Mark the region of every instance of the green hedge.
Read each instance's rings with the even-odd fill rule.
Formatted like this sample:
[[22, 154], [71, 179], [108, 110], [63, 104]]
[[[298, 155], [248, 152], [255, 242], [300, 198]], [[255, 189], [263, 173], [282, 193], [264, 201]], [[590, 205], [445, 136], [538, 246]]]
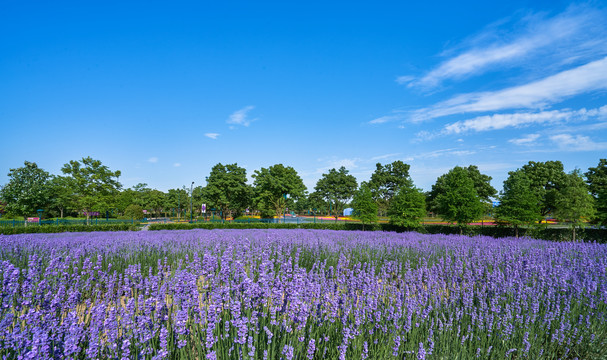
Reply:
[[11, 234], [34, 233], [50, 233], [73, 232], [111, 231], [132, 231], [139, 230], [139, 227], [135, 225], [120, 223], [114, 224], [86, 225], [37, 225], [33, 224], [28, 226], [20, 226], [16, 227], [8, 226], [0, 226], [0, 234], [10, 235]]
[[[308, 229], [331, 230], [363, 230], [362, 223], [304, 223], [300, 224], [260, 223], [207, 223], [153, 224], [149, 225], [149, 230], [224, 229]], [[417, 231], [421, 233], [438, 234], [460, 234], [460, 227], [448, 225], [426, 225], [416, 229], [400, 227], [392, 224], [375, 224], [373, 225], [365, 225], [365, 230], [373, 231], [377, 230], [398, 232], [411, 231]], [[530, 227], [532, 228], [518, 228], [519, 236], [526, 236], [534, 238], [556, 241], [572, 241], [572, 230], [564, 228]], [[481, 235], [499, 238], [506, 237], [512, 237], [516, 234], [514, 228], [493, 226], [471, 226], [463, 229], [463, 234], [471, 236]], [[607, 243], [607, 229], [598, 229], [587, 228], [576, 230], [576, 239], [592, 242]]]

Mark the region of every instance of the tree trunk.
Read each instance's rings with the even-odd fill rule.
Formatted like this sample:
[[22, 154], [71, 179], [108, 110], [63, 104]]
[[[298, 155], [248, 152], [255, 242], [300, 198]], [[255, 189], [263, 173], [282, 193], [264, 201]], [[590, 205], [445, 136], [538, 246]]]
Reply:
[[520, 237], [518, 235], [518, 225], [515, 225], [515, 238], [516, 238]]
[[63, 218], [64, 209], [62, 208], [60, 208], [60, 213], [61, 215], [60, 216], [62, 220]]
[[576, 235], [575, 226], [573, 227], [572, 236], [572, 241], [575, 242], [576, 240]]

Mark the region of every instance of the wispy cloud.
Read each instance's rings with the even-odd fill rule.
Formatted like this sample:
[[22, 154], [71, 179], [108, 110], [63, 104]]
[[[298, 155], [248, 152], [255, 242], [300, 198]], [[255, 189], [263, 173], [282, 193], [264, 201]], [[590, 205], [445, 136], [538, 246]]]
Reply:
[[371, 157], [371, 159], [369, 160], [374, 161], [381, 160], [398, 157], [402, 153], [389, 153], [391, 154], [387, 154]]
[[180, 167], [181, 165], [181, 163], [174, 163], [173, 166], [176, 167]]
[[152, 163], [156, 163], [158, 162], [158, 158], [156, 157], [150, 157], [148, 160], [148, 162]]
[[534, 82], [497, 91], [462, 94], [427, 108], [416, 110], [411, 117], [412, 121], [417, 122], [455, 114], [497, 111], [508, 109], [541, 109], [569, 97], [598, 90], [607, 89], [607, 56], [605, 58], [568, 70], [559, 73]]
[[579, 135], [563, 134], [560, 134], [549, 137], [561, 150], [566, 151], [596, 151], [607, 150], [607, 142], [596, 142], [591, 139], [587, 136]]
[[531, 60], [539, 58], [554, 64], [560, 62], [565, 63], [573, 59], [589, 61], [589, 57], [604, 54], [607, 49], [607, 42], [604, 37], [605, 21], [605, 13], [598, 10], [583, 6], [572, 6], [566, 11], [551, 18], [546, 18], [540, 15], [527, 16], [513, 24], [507, 24], [516, 29], [524, 29], [505, 39], [504, 30], [492, 28], [487, 29], [477, 36], [460, 45], [464, 50], [443, 62], [437, 67], [420, 78], [416, 78], [410, 75], [398, 77], [396, 82], [407, 83], [409, 87], [433, 88], [450, 79], [459, 79], [480, 74], [497, 67], [522, 65]]
[[536, 142], [537, 140], [540, 136], [540, 134], [529, 134], [519, 138], [507, 140], [509, 142], [516, 145], [530, 145]]
[[209, 138], [214, 140], [218, 138], [220, 134], [218, 133], [206, 133], [203, 135]]
[[384, 116], [377, 118], [376, 118], [368, 122], [368, 124], [381, 124], [389, 122], [401, 120], [404, 118], [403, 115], [386, 115], [388, 116]]
[[230, 115], [227, 121], [228, 124], [237, 125], [248, 127], [249, 126], [251, 122], [255, 121], [257, 119], [251, 119], [248, 117], [248, 113], [256, 107], [253, 106], [248, 106], [236, 111]]

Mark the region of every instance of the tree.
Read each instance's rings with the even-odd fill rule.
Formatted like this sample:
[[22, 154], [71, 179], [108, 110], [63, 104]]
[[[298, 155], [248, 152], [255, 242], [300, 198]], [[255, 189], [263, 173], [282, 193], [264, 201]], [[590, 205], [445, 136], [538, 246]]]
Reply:
[[518, 226], [533, 223], [541, 219], [540, 209], [537, 195], [532, 189], [530, 180], [523, 171], [518, 170], [509, 172], [509, 176], [504, 182], [503, 189], [500, 199], [500, 205], [496, 208], [495, 213], [496, 220], [514, 225], [515, 229], [515, 235], [518, 239]]
[[321, 179], [319, 179], [315, 187], [315, 191], [328, 202], [333, 204], [334, 215], [337, 220], [339, 212], [343, 211], [343, 204], [352, 197], [356, 191], [357, 187], [357, 182], [354, 176], [350, 175], [348, 170], [343, 166], [338, 170], [333, 168], [327, 173], [322, 175]]
[[50, 177], [49, 173], [38, 167], [37, 163], [25, 161], [23, 167], [12, 169], [8, 172], [9, 181], [0, 191], [0, 199], [6, 203], [5, 209], [8, 213], [27, 218], [28, 215], [36, 214], [36, 211], [45, 207], [49, 204], [49, 193], [48, 182]]
[[398, 160], [384, 166], [378, 162], [369, 182], [369, 187], [373, 195], [374, 200], [377, 202], [379, 209], [382, 213], [386, 211], [390, 205], [390, 202], [400, 188], [412, 184], [409, 173], [410, 165], [406, 164], [399, 160]]
[[[254, 196], [254, 202], [258, 210], [260, 210], [262, 217], [280, 216], [286, 207], [293, 207], [295, 202], [305, 196], [306, 187], [296, 171], [291, 167], [280, 164], [276, 164], [267, 168], [262, 168], [259, 170], [255, 170], [252, 176], [254, 180], [253, 188]], [[290, 195], [285, 199], [286, 194]]]
[[228, 213], [233, 214], [241, 213], [247, 207], [251, 193], [251, 189], [246, 183], [246, 169], [239, 167], [236, 163], [224, 165], [218, 162], [212, 169], [207, 181], [207, 185], [204, 189], [204, 198], [208, 199], [210, 207], [220, 209], [222, 213], [222, 217], [225, 219]]
[[576, 227], [584, 227], [583, 219], [588, 219], [594, 216], [595, 211], [593, 198], [590, 194], [584, 180], [577, 169], [566, 176], [564, 185], [556, 195], [555, 199], [556, 209], [554, 213], [558, 221], [564, 221], [569, 222], [572, 229], [572, 241], [576, 241]]
[[143, 209], [140, 205], [132, 204], [128, 206], [127, 206], [125, 210], [124, 217], [132, 219], [139, 220], [143, 218]]
[[542, 216], [546, 216], [556, 210], [556, 196], [565, 183], [567, 174], [564, 172], [562, 163], [558, 161], [537, 162], [531, 161], [526, 165], [524, 165], [521, 169], [531, 182], [531, 190], [538, 195], [538, 200], [540, 208], [540, 212]]
[[590, 167], [585, 174], [590, 192], [595, 197], [596, 211], [596, 218], [601, 225], [607, 225], [607, 159], [600, 159], [599, 164], [595, 167]]
[[62, 217], [63, 219], [65, 210], [74, 208], [75, 204], [74, 190], [74, 186], [71, 178], [60, 176], [53, 176], [49, 182], [50, 200], [50, 207], [59, 211], [61, 219]]
[[482, 202], [475, 189], [473, 180], [471, 179], [467, 170], [461, 167], [455, 167], [443, 176], [442, 183], [442, 192], [437, 194], [436, 199], [438, 213], [445, 219], [451, 222], [456, 222], [460, 228], [460, 235], [462, 232], [462, 228], [482, 215], [484, 207]]
[[61, 169], [64, 174], [71, 176], [71, 181], [74, 187], [76, 199], [79, 208], [85, 212], [88, 224], [91, 210], [106, 210], [113, 206], [113, 200], [119, 192], [121, 186], [117, 179], [121, 173], [120, 171], [112, 171], [99, 160], [95, 160], [90, 157], [86, 157], [79, 161], [73, 160], [66, 164]]
[[[490, 182], [493, 178], [489, 176], [481, 173], [476, 165], [471, 165], [466, 168], [462, 168], [467, 172], [468, 177], [472, 180], [475, 190], [485, 209], [489, 208], [492, 202], [491, 198], [497, 194], [497, 190], [491, 186]], [[439, 177], [428, 194], [427, 202], [431, 211], [438, 213], [438, 204], [436, 199], [439, 194], [445, 191], [445, 187], [444, 183], [446, 174]]]
[[[169, 189], [167, 195], [166, 200], [166, 204], [167, 208], [172, 209], [178, 214], [178, 218], [180, 218], [182, 214], [182, 210], [190, 207], [188, 202], [189, 196], [188, 191], [183, 188], [181, 189]], [[201, 198], [205, 199], [204, 198], [204, 188], [200, 190], [201, 192]], [[188, 203], [188, 207], [185, 206], [186, 203]], [[197, 192], [194, 193], [197, 194]]]
[[391, 224], [408, 228], [418, 228], [426, 213], [425, 195], [422, 190], [414, 187], [412, 183], [400, 188], [393, 198], [388, 209], [388, 214]]
[[354, 217], [358, 219], [363, 223], [363, 231], [366, 223], [370, 224], [378, 222], [377, 210], [378, 212], [378, 204], [374, 201], [372, 193], [367, 183], [363, 182], [358, 191], [354, 195], [351, 205], [353, 209], [353, 213]]

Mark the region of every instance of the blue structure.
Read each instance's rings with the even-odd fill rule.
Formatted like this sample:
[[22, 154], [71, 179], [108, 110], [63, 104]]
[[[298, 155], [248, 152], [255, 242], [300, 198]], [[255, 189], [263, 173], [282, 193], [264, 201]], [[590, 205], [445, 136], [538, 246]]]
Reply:
[[352, 215], [353, 209], [351, 208], [345, 208], [343, 212], [343, 216], [348, 216]]

